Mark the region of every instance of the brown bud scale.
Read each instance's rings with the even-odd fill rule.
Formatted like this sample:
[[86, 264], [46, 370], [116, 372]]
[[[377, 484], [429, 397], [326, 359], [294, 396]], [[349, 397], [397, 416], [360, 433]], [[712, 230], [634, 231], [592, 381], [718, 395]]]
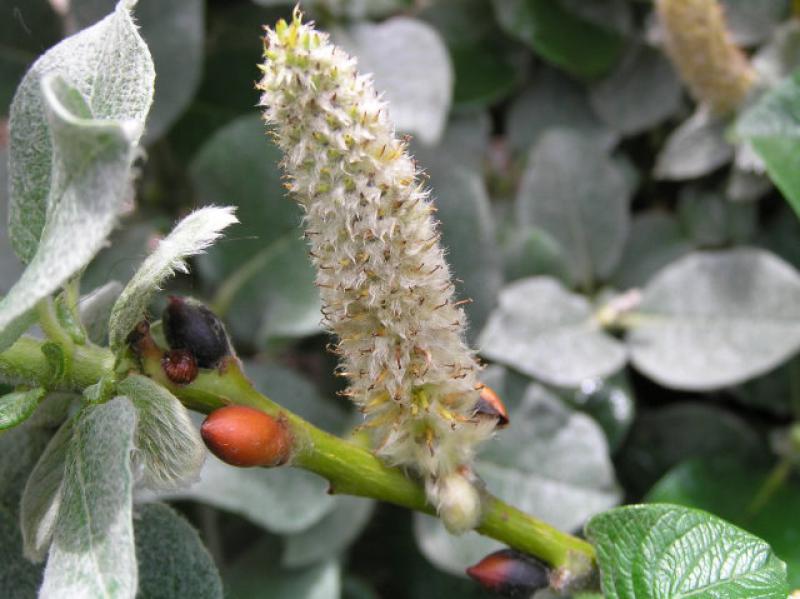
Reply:
[[201, 425], [201, 436], [211, 452], [221, 460], [231, 465], [242, 467], [265, 466], [277, 466], [285, 463], [290, 459], [292, 448], [292, 438], [284, 419], [277, 419], [259, 410], [245, 406], [232, 405], [221, 408], [211, 413]]

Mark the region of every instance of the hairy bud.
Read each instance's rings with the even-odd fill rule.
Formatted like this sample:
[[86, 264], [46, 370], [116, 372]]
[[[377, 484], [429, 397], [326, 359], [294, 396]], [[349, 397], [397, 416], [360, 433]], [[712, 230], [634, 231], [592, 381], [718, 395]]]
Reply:
[[[324, 324], [339, 337], [336, 351], [341, 357], [341, 374], [349, 379], [348, 395], [365, 415], [365, 427], [371, 431], [376, 453], [390, 463], [414, 468], [425, 480], [429, 498], [443, 514], [450, 493], [438, 488], [461, 466], [472, 462], [475, 445], [492, 435], [494, 420], [475, 417], [478, 362], [464, 341], [465, 315], [453, 296], [453, 285], [440, 243], [432, 203], [406, 147], [407, 141], [396, 138], [386, 104], [374, 89], [370, 76], [357, 73], [356, 61], [302, 19], [297, 9], [291, 23], [281, 22], [266, 32], [261, 104], [276, 141], [285, 154], [282, 165], [287, 176], [286, 186], [305, 211], [305, 225], [322, 300]], [[453, 508], [471, 514], [480, 512], [477, 507], [463, 507]], [[476, 519], [460, 514], [453, 519], [471, 523]]]

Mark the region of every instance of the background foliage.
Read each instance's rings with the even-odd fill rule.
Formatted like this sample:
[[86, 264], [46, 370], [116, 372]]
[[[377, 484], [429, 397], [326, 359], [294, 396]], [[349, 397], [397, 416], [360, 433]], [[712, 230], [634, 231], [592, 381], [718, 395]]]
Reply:
[[[590, 517], [623, 502], [666, 502], [704, 509], [742, 527], [719, 551], [763, 552], [765, 540], [787, 565], [791, 587], [800, 587], [797, 451], [792, 425], [800, 414], [800, 246], [798, 156], [800, 149], [800, 27], [786, 0], [724, 2], [733, 37], [752, 56], [763, 87], [739, 116], [711, 121], [695, 108], [661, 49], [651, 3], [631, 0], [373, 0], [310, 0], [303, 7], [374, 75], [400, 132], [413, 134], [412, 151], [430, 177], [445, 245], [470, 317], [470, 337], [490, 365], [484, 378], [506, 401], [513, 424], [482, 452], [476, 469], [496, 494], [564, 530], [578, 531]], [[114, 281], [125, 285], [170, 223], [199, 205], [236, 205], [239, 220], [223, 241], [192, 261], [192, 272], [169, 282], [169, 290], [205, 299], [224, 318], [257, 388], [327, 431], [346, 433], [358, 419], [341, 398], [319, 324], [319, 300], [299, 229], [300, 210], [284, 196], [276, 149], [264, 133], [253, 88], [261, 53], [260, 28], [292, 10], [281, 0], [140, 0], [134, 13], [155, 64], [155, 98], [144, 131], [128, 125], [141, 115], [143, 99], [128, 98], [126, 111], [82, 106], [63, 79], [48, 78], [45, 91], [74, 114], [106, 118], [101, 128], [89, 129], [57, 112], [47, 115], [69, 143], [59, 155], [65, 173], [82, 154], [81, 135], [104, 135], [108, 169], [102, 183], [65, 181], [58, 190], [66, 217], [92, 222], [91, 233], [71, 240], [74, 252], [53, 258], [65, 240], [50, 239], [51, 255], [38, 259], [68, 277], [101, 245], [121, 206], [70, 213], [70, 197], [93, 188], [117, 194], [134, 141], [142, 134], [147, 160], [139, 160], [134, 205], [81, 278], [83, 294]], [[325, 481], [299, 469], [235, 470], [209, 457], [198, 482], [184, 490], [139, 492], [135, 512], [136, 554], [113, 558], [139, 561], [139, 596], [220, 596], [287, 598], [488, 596], [462, 577], [465, 568], [499, 545], [474, 533], [453, 539], [436, 520], [365, 500], [325, 494]], [[50, 174], [7, 167], [7, 122], [12, 95], [35, 58], [66, 35], [91, 25], [114, 9], [113, 0], [71, 0], [68, 7], [42, 0], [0, 0], [0, 199], [5, 212], [9, 179], [27, 191], [24, 212], [10, 215], [36, 239], [42, 230]], [[41, 580], [41, 568], [22, 559], [16, 523], [22, 485], [54, 432], [54, 421], [38, 416], [0, 437], [0, 587], [28, 598]], [[624, 532], [668, 545], [651, 527], [663, 514], [656, 507], [618, 509], [593, 520], [586, 533], [598, 545], [608, 596], [628, 597], [626, 584], [656, 589], [671, 580], [655, 563], [615, 575], [626, 548], [607, 554], [606, 544]], [[133, 407], [114, 403], [79, 425], [103, 430], [104, 472], [127, 468]], [[10, 245], [29, 260], [37, 248], [14, 226], [15, 237], [0, 229], [0, 294], [6, 294], [23, 270]], [[20, 325], [33, 302], [59, 285], [34, 270], [0, 316]], [[726, 596], [750, 596], [780, 570], [773, 558], [742, 565], [741, 583]], [[130, 47], [114, 68], [143, 86], [152, 75]], [[680, 527], [699, 522], [713, 532], [726, 524], [694, 512], [680, 512]], [[62, 500], [77, 522], [82, 516], [73, 491]], [[84, 309], [108, 316], [109, 302], [85, 302]], [[17, 397], [12, 405], [24, 410], [42, 398]], [[68, 533], [55, 529], [55, 551]], [[164, 299], [155, 297], [150, 311], [160, 313]]]

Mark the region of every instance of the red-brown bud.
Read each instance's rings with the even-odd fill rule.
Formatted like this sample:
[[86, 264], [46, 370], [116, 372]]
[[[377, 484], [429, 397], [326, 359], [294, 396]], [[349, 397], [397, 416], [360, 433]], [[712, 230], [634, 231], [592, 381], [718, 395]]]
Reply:
[[509, 417], [505, 406], [497, 394], [489, 387], [484, 385], [481, 389], [479, 398], [475, 405], [475, 414], [477, 415], [496, 418], [498, 428], [503, 428], [509, 424]]
[[189, 384], [198, 376], [198, 366], [192, 353], [187, 350], [180, 349], [178, 350], [168, 350], [162, 359], [162, 366], [165, 373], [172, 382], [178, 384]]
[[468, 575], [490, 591], [509, 597], [530, 597], [535, 591], [549, 587], [549, 570], [545, 565], [532, 557], [512, 549], [503, 549], [489, 555], [475, 565], [466, 570]]
[[211, 413], [201, 425], [201, 434], [206, 445], [213, 454], [228, 464], [241, 467], [266, 466], [278, 466], [288, 461], [292, 447], [292, 437], [284, 420], [275, 418], [256, 409], [244, 406], [233, 405], [221, 408]]

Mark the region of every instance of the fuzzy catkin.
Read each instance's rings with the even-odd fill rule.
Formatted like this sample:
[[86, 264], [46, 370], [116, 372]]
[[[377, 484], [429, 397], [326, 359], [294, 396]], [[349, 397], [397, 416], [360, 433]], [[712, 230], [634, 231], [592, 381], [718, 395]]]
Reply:
[[743, 53], [732, 41], [727, 30], [722, 8], [717, 0], [657, 0], [656, 5], [659, 18], [663, 26], [667, 53], [696, 100], [707, 104], [715, 115], [726, 115], [735, 111], [742, 103], [756, 82], [756, 73]]
[[261, 104], [276, 141], [285, 154], [282, 164], [288, 189], [305, 211], [304, 221], [323, 305], [323, 322], [338, 338], [341, 374], [350, 381], [346, 393], [365, 415], [365, 427], [371, 431], [376, 453], [389, 463], [411, 468], [424, 478], [429, 499], [452, 531], [462, 531], [477, 525], [481, 504], [469, 470], [476, 444], [492, 435], [495, 422], [475, 416], [479, 365], [464, 341], [465, 315], [453, 297], [454, 287], [439, 239], [428, 191], [420, 181], [416, 165], [406, 151], [407, 141], [396, 138], [385, 103], [373, 88], [371, 76], [357, 73], [356, 61], [302, 19], [297, 9], [290, 25], [283, 21], [266, 31]]

